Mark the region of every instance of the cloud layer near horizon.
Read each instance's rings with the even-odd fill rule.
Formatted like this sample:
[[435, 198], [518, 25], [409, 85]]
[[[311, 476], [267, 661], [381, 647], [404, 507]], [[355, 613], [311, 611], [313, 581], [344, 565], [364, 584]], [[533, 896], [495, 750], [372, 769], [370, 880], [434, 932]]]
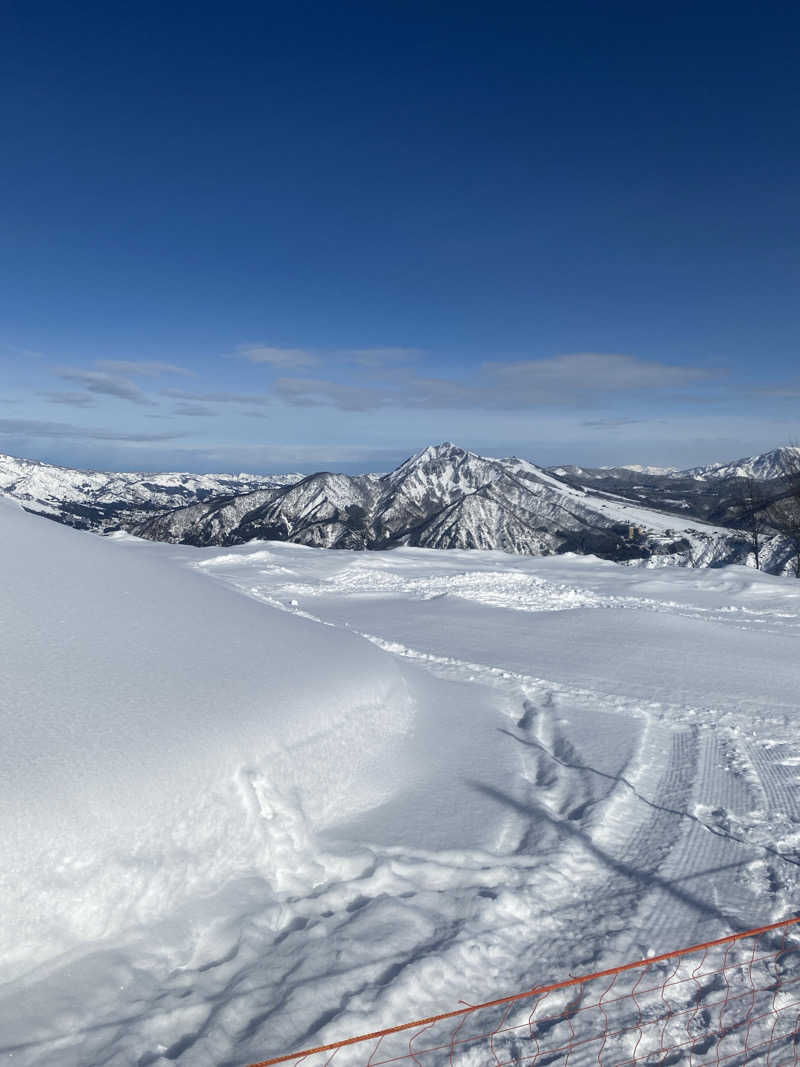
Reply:
[[329, 406], [349, 411], [372, 411], [387, 407], [406, 408], [516, 411], [544, 406], [595, 406], [601, 396], [687, 388], [708, 382], [712, 374], [703, 368], [678, 366], [617, 354], [579, 353], [546, 359], [503, 362], [485, 361], [476, 376], [462, 379], [424, 376], [412, 368], [380, 365], [362, 376], [364, 380], [358, 384], [317, 377], [278, 377], [273, 384], [273, 391], [283, 402], [300, 407]]
[[[226, 466], [261, 469], [371, 465], [400, 458], [419, 447], [447, 438], [488, 454], [520, 454], [541, 462], [579, 462], [585, 465], [631, 461], [681, 466], [763, 450], [798, 434], [766, 416], [782, 396], [788, 404], [797, 383], [773, 384], [757, 411], [758, 395], [710, 368], [624, 354], [581, 352], [536, 359], [491, 359], [465, 365], [408, 347], [314, 349], [253, 344], [198, 361], [194, 370], [167, 360], [98, 359], [87, 365], [53, 365], [39, 355], [27, 386], [6, 397], [21, 417], [0, 421], [0, 447], [22, 455], [46, 452], [45, 442], [72, 442], [42, 457], [103, 467], [114, 451], [129, 448], [139, 469], [145, 453], [160, 467], [189, 464], [193, 469]], [[730, 445], [709, 457], [711, 415], [740, 417], [739, 426], [753, 426], [751, 439], [745, 429], [740, 447], [726, 429]], [[49, 419], [51, 404], [81, 410], [84, 426]], [[54, 377], [70, 384], [70, 390], [50, 389]], [[181, 437], [185, 443], [180, 449], [157, 448]], [[147, 420], [159, 420], [158, 432], [150, 432]]]
[[[161, 388], [159, 396], [178, 401], [171, 414], [196, 416], [213, 414], [209, 405], [232, 404], [255, 408], [276, 402], [295, 407], [329, 407], [352, 412], [373, 412], [382, 409], [508, 411], [534, 410], [553, 406], [595, 409], [602, 400], [695, 388], [714, 381], [711, 372], [698, 366], [680, 366], [623, 354], [589, 353], [567, 354], [549, 358], [506, 361], [486, 360], [474, 370], [466, 369], [431, 375], [421, 368], [424, 353], [410, 348], [339, 349], [325, 354], [305, 349], [252, 345], [239, 347], [236, 356], [265, 371], [266, 378], [260, 390], [248, 392], [239, 388], [194, 389], [172, 386]], [[87, 408], [97, 396], [111, 397], [141, 407], [157, 408], [160, 401], [131, 379], [195, 374], [180, 365], [159, 361], [97, 360], [92, 368], [54, 366], [51, 373], [83, 391], [38, 390], [38, 394], [50, 403]]]
[[160, 442], [179, 439], [187, 435], [179, 432], [143, 433], [111, 430], [100, 428], [90, 428], [64, 423], [30, 419], [0, 419], [0, 436], [28, 437], [49, 439], [96, 440], [137, 443]]

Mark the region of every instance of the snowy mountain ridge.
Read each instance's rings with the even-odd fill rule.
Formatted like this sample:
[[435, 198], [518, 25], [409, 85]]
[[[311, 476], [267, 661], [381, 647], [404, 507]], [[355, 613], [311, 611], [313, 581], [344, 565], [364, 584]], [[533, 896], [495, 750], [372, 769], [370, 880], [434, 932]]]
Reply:
[[669, 478], [676, 480], [691, 479], [701, 481], [751, 478], [764, 481], [783, 478], [792, 472], [792, 464], [800, 454], [800, 446], [785, 445], [751, 457], [746, 457], [733, 461], [713, 463], [686, 469], [635, 464], [605, 465], [595, 468], [572, 465], [564, 465], [548, 468], [550, 472], [560, 476], [580, 477], [588, 481], [597, 481], [609, 476], [626, 477], [638, 475]]
[[[575, 552], [620, 561], [641, 561], [704, 565], [748, 560], [747, 538], [736, 528], [742, 478], [755, 477], [778, 487], [798, 449], [787, 446], [744, 460], [681, 471], [634, 464], [616, 468], [540, 467], [526, 459], [485, 457], [447, 442], [425, 447], [387, 474], [349, 475], [325, 472], [308, 475], [157, 474], [81, 471], [0, 455], [0, 491], [18, 499], [27, 509], [80, 528], [103, 532], [124, 528], [149, 539], [202, 546], [242, 544], [255, 539], [285, 541], [325, 548], [372, 549], [405, 545], [445, 549], [480, 548], [529, 555]], [[784, 570], [784, 553], [777, 541], [767, 552], [768, 570]]]
[[79, 528], [105, 530], [140, 521], [156, 512], [193, 502], [269, 486], [287, 484], [300, 478], [299, 474], [280, 475], [159, 473], [105, 472], [72, 469], [0, 454], [0, 491], [21, 501], [28, 510], [45, 515]]
[[284, 541], [324, 548], [371, 549], [407, 546], [443, 549], [485, 549], [537, 556], [568, 552], [589, 553], [617, 561], [646, 560], [653, 557], [688, 564], [722, 561], [743, 562], [747, 554], [743, 538], [734, 531], [640, 507], [630, 501], [572, 485], [525, 459], [484, 457], [447, 442], [421, 450], [388, 474], [352, 476], [322, 472], [287, 487], [257, 490], [208, 503], [198, 503], [156, 516], [132, 528], [140, 536], [154, 540], [203, 546], [239, 545], [252, 540]]
[[[662, 467], [649, 465], [627, 464], [622, 466], [623, 469], [638, 473], [661, 475], [668, 475], [678, 473], [678, 468], [670, 467]], [[605, 469], [614, 469], [612, 468], [602, 468]]]
[[794, 468], [792, 464], [796, 464], [800, 458], [800, 446], [788, 445], [777, 448], [753, 457], [745, 457], [732, 462], [711, 464], [690, 469], [680, 473], [684, 476], [700, 480], [734, 478], [750, 478], [760, 480], [770, 480], [784, 477], [792, 473]]

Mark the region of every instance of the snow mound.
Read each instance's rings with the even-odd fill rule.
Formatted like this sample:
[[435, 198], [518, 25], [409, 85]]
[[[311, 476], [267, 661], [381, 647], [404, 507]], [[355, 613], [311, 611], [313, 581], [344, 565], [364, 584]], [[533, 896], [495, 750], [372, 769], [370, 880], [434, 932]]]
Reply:
[[[238, 872], [258, 873], [279, 888], [301, 877], [295, 838], [304, 819], [318, 827], [375, 806], [389, 797], [398, 778], [398, 741], [412, 729], [415, 704], [396, 662], [359, 638], [283, 614], [279, 615], [156, 554], [126, 551], [126, 543], [103, 541], [30, 516], [4, 501], [0, 506], [4, 575], [0, 778], [4, 802], [0, 821], [4, 850], [0, 887], [5, 919], [0, 936], [1, 979], [85, 942], [106, 938], [131, 925], [160, 919], [190, 896], [214, 890]], [[291, 808], [296, 814], [293, 828], [277, 815]]]

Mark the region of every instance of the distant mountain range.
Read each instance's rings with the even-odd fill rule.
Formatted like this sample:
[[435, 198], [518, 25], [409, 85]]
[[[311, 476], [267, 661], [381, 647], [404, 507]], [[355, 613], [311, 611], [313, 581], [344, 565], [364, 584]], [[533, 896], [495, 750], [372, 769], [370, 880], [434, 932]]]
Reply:
[[183, 505], [266, 487], [273, 487], [297, 480], [301, 475], [256, 476], [247, 474], [231, 475], [197, 475], [178, 473], [120, 473], [77, 470], [0, 454], [0, 492], [17, 498], [28, 510], [79, 528], [101, 532], [120, 528], [140, 521], [154, 514]]
[[[743, 481], [755, 478], [770, 494], [781, 495], [796, 449], [785, 447], [751, 458], [682, 471], [640, 466], [589, 468], [563, 466], [544, 469], [524, 459], [484, 457], [447, 443], [425, 448], [388, 474], [351, 476], [326, 472], [309, 475], [268, 475], [117, 474], [75, 471], [0, 455], [0, 490], [19, 498], [27, 509], [73, 525], [102, 532], [123, 528], [148, 539], [201, 546], [234, 545], [256, 539], [289, 541], [324, 548], [375, 549], [404, 545], [442, 549], [492, 549], [521, 554], [590, 553], [616, 561], [646, 561], [651, 564], [705, 565], [747, 561], [749, 546], [739, 524]], [[766, 570], [784, 571], [789, 557], [779, 537], [771, 537], [763, 553]]]
[[765, 497], [780, 497], [800, 457], [800, 446], [784, 446], [756, 456], [683, 470], [637, 466], [589, 468], [566, 466], [549, 468], [550, 472], [562, 478], [570, 484], [616, 494], [651, 508], [696, 517], [715, 524], [736, 527], [741, 524], [741, 500], [743, 484], [749, 480], [758, 482]]
[[790, 475], [794, 469], [793, 463], [800, 457], [800, 446], [783, 446], [753, 457], [747, 457], [731, 462], [710, 464], [683, 470], [650, 466], [626, 465], [615, 467], [587, 468], [572, 466], [548, 468], [553, 474], [582, 476], [586, 480], [595, 480], [611, 477], [627, 481], [634, 480], [641, 476], [677, 480], [714, 481], [738, 479], [774, 480]]
[[[521, 458], [500, 459], [483, 457], [448, 443], [423, 449], [389, 474], [353, 476], [320, 472], [278, 489], [261, 489], [208, 503], [199, 503], [159, 515], [133, 528], [135, 533], [151, 539], [203, 546], [240, 544], [255, 539], [287, 541], [326, 548], [373, 549], [406, 545], [440, 549], [477, 548], [536, 555], [568, 552], [590, 553], [616, 561], [646, 560], [687, 565], [746, 561], [749, 549], [744, 533], [713, 520], [714, 511], [728, 512], [734, 507], [736, 479], [718, 479], [710, 489], [707, 476], [644, 473], [628, 468], [583, 471], [578, 468], [543, 469]], [[777, 541], [770, 559], [775, 568], [783, 569]]]

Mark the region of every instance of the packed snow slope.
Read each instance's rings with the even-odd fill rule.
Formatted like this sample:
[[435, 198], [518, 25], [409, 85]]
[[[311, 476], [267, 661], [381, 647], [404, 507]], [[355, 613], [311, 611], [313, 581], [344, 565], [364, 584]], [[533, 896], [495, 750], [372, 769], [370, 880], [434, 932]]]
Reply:
[[27, 509], [79, 528], [104, 531], [142, 520], [156, 513], [182, 505], [261, 488], [290, 484], [301, 475], [252, 475], [248, 474], [122, 473], [77, 470], [0, 454], [0, 492], [20, 500]]
[[574, 555], [535, 558], [480, 551], [335, 553], [278, 542], [199, 550], [118, 536], [102, 539], [42, 520], [0, 501], [2, 602], [0, 806], [4, 852], [0, 875], [0, 1054], [13, 1064], [81, 1067], [165, 1064], [226, 1067], [446, 1010], [786, 917], [796, 909], [800, 884], [800, 771], [797, 649], [800, 636], [800, 584], [735, 566], [709, 570], [634, 568]]
[[664, 561], [693, 565], [715, 562], [745, 562], [749, 550], [743, 536], [731, 530], [644, 508], [615, 496], [572, 485], [525, 460], [486, 458], [448, 443], [425, 448], [385, 476], [318, 473], [288, 487], [255, 491], [206, 504], [194, 504], [159, 515], [133, 528], [136, 533], [147, 538], [197, 546], [241, 544], [256, 539], [286, 541], [325, 548], [376, 549], [406, 545], [433, 548], [497, 549], [512, 553], [540, 555], [569, 551], [590, 553], [618, 561], [656, 557]]

